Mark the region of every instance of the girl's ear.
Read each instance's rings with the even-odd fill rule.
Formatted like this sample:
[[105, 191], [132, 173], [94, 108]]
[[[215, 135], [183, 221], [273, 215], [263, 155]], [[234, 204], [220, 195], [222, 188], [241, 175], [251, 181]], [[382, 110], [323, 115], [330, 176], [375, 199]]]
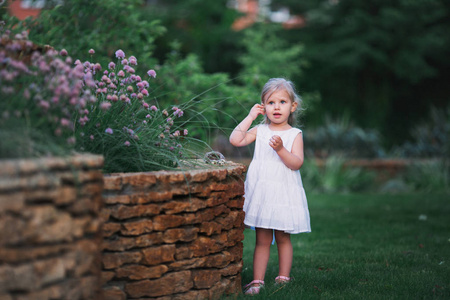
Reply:
[[291, 114], [292, 113], [297, 109], [298, 103], [294, 101], [292, 104], [291, 110]]

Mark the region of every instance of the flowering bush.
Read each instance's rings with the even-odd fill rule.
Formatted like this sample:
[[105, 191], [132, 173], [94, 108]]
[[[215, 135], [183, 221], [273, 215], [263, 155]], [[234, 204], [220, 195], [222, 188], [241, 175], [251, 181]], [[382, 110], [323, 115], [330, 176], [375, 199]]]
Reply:
[[[117, 50], [115, 54], [117, 60], [104, 67], [98, 63], [78, 60], [74, 62], [65, 50], [42, 49], [32, 44], [24, 33], [11, 40], [8, 34], [2, 35], [0, 42], [0, 67], [1, 101], [0, 105], [2, 116], [0, 121], [1, 139], [6, 142], [0, 146], [1, 157], [35, 156], [45, 154], [59, 154], [72, 150], [101, 154], [105, 157], [104, 171], [109, 172], [144, 171], [177, 167], [181, 159], [195, 156], [192, 146], [205, 148], [201, 141], [189, 137], [179, 120], [184, 114], [183, 108], [178, 106], [160, 109], [151, 95], [150, 81], [156, 77], [156, 71], [150, 70], [142, 77], [136, 74], [135, 68], [138, 63], [137, 58], [133, 56], [127, 57], [122, 50]], [[95, 52], [92, 48], [89, 52], [92, 58]]]

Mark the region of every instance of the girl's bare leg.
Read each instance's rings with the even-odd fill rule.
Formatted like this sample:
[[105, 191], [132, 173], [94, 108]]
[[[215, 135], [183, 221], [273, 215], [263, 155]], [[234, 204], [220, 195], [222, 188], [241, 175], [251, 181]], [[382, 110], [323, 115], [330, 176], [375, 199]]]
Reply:
[[256, 228], [256, 242], [253, 259], [253, 280], [264, 280], [266, 270], [270, 254], [270, 248], [272, 240], [273, 234], [273, 230], [269, 229], [260, 228]]
[[279, 276], [284, 276], [289, 277], [291, 270], [293, 258], [293, 250], [290, 238], [290, 234], [286, 233], [287, 232], [279, 231], [275, 230], [275, 237], [277, 245], [278, 250], [279, 268]]

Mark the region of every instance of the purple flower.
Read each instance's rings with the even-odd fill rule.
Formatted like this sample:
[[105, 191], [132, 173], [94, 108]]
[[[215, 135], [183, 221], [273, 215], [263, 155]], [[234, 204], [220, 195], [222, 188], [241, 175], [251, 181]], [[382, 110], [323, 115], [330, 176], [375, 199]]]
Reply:
[[125, 75], [124, 71], [122, 70], [120, 70], [117, 75], [120, 77], [124, 77]]
[[109, 134], [113, 134], [113, 130], [111, 128], [107, 128], [105, 131], [105, 133]]
[[108, 65], [108, 68], [111, 69], [111, 70], [115, 68], [115, 63], [114, 62], [110, 62]]
[[122, 65], [128, 65], [128, 60], [127, 59], [123, 59], [121, 62]]
[[100, 104], [100, 109], [102, 109], [104, 111], [108, 110], [111, 106], [111, 103], [105, 101]]
[[149, 92], [145, 89], [144, 88], [141, 92], [144, 96], [148, 96], [149, 94]]
[[157, 111], [158, 110], [156, 106], [154, 105], [153, 104], [150, 108], [150, 110], [155, 111]]
[[144, 96], [142, 93], [138, 93], [137, 96], [137, 98], [141, 100], [142, 98], [143, 100]]
[[188, 130], [186, 129], [184, 129], [183, 134], [185, 136], [189, 135], [188, 134]]
[[90, 135], [90, 140], [94, 140], [94, 136], [92, 135]]
[[70, 125], [70, 121], [68, 119], [62, 118], [60, 121], [61, 125], [64, 127], [69, 127]]
[[29, 99], [31, 96], [30, 91], [27, 89], [25, 89], [23, 93], [24, 98]]
[[147, 74], [152, 77], [155, 78], [156, 77], [156, 73], [155, 70], [152, 69], [148, 71]]
[[39, 102], [39, 106], [45, 110], [48, 110], [50, 106], [49, 102], [47, 101], [42, 100]]
[[130, 147], [130, 142], [129, 141], [125, 141], [124, 144], [124, 145], [128, 147], [129, 145]]
[[148, 114], [147, 113], [146, 118], [151, 118], [150, 114]]
[[177, 108], [177, 109], [174, 113], [174, 115], [178, 117], [182, 117], [184, 113], [182, 110]]
[[76, 141], [75, 137], [71, 137], [67, 139], [67, 143], [70, 145], [74, 145]]
[[136, 57], [132, 56], [130, 57], [129, 58], [129, 64], [132, 65], [137, 65], [137, 61]]
[[60, 52], [60, 55], [63, 56], [67, 56], [68, 54], [67, 50], [66, 49], [62, 49]]
[[94, 68], [95, 71], [101, 71], [102, 68], [100, 64], [99, 63], [95, 63]]
[[144, 108], [147, 109], [149, 108], [149, 104], [144, 102], [143, 105]]
[[90, 49], [89, 52], [89, 54], [93, 55], [95, 52], [95, 50], [94, 49]]
[[120, 49], [115, 52], [116, 58], [122, 59], [125, 58], [125, 53]]

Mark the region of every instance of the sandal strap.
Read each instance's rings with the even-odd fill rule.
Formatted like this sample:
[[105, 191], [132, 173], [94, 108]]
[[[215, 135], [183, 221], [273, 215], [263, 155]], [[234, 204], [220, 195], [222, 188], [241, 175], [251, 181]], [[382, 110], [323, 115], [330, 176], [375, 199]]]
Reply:
[[280, 280], [278, 279], [283, 280], [290, 281], [291, 279], [291, 277], [283, 276], [278, 276], [274, 279], [276, 280]]
[[252, 286], [250, 285], [256, 284], [263, 285], [265, 284], [263, 280], [254, 280], [252, 281], [246, 285], [245, 284], [245, 288], [250, 287]]

